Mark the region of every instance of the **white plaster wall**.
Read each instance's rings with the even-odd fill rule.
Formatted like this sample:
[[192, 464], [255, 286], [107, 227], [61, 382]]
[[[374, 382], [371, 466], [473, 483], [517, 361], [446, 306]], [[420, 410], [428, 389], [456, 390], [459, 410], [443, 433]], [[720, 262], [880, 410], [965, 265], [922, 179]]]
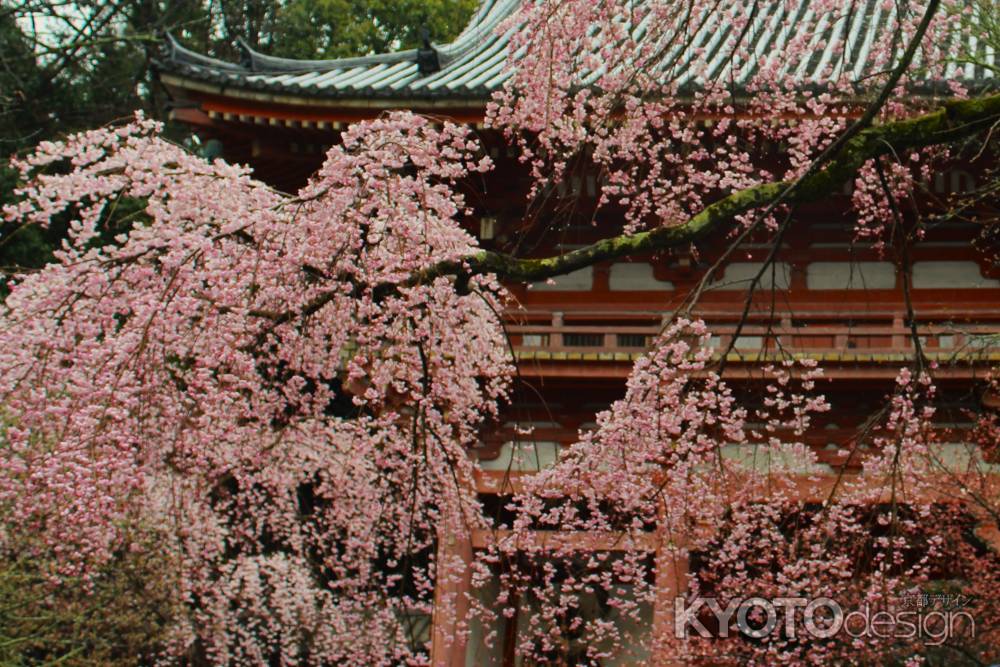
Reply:
[[[501, 667], [503, 660], [503, 641], [505, 620], [499, 623], [499, 627], [484, 628], [482, 622], [474, 616], [469, 622], [469, 635], [466, 650], [466, 667]], [[481, 600], [486, 606], [494, 608], [498, 606], [496, 602], [499, 592], [498, 578], [495, 576], [481, 587], [474, 589], [473, 594]], [[488, 641], [487, 634], [496, 633]]]
[[504, 443], [501, 447], [499, 454], [496, 459], [480, 461], [480, 466], [483, 470], [506, 471], [505, 470], [535, 472], [553, 466], [558, 460], [559, 443], [549, 441], [522, 441], [517, 443], [509, 441]]
[[978, 264], [970, 260], [964, 261], [922, 261], [914, 262], [912, 269], [913, 275], [913, 287], [917, 289], [983, 288], [1000, 288], [1000, 281], [983, 277]]
[[591, 291], [593, 283], [593, 267], [586, 267], [565, 275], [553, 278], [554, 284], [548, 284], [544, 281], [540, 282], [532, 283], [532, 289], [540, 291]]
[[[736, 262], [726, 266], [722, 279], [713, 284], [713, 289], [724, 290], [744, 290], [749, 288], [750, 282], [763, 266], [763, 262]], [[758, 289], [788, 289], [790, 284], [790, 268], [788, 264], [783, 262], [775, 262], [773, 267], [768, 265], [758, 284]], [[772, 273], [775, 279], [772, 284]]]
[[875, 289], [894, 289], [896, 282], [895, 267], [889, 262], [866, 261], [860, 262], [830, 262], [811, 262], [806, 269], [807, 287], [812, 290]]
[[734, 347], [735, 349], [746, 350], [759, 350], [763, 345], [764, 340], [762, 336], [753, 336], [741, 335], [736, 340]]
[[748, 469], [753, 469], [759, 472], [780, 471], [800, 473], [820, 472], [827, 466], [823, 464], [816, 464], [808, 455], [799, 457], [793, 448], [780, 448], [773, 450], [767, 447], [759, 447], [751, 445], [724, 445], [721, 451], [723, 458], [734, 461]]
[[661, 281], [655, 278], [652, 265], [648, 263], [616, 263], [611, 266], [609, 278], [609, 286], [611, 291], [635, 291], [674, 290], [674, 284], [669, 281]]
[[[647, 603], [640, 603], [640, 617], [639, 622], [624, 619], [612, 611], [610, 620], [622, 631], [626, 638], [625, 645], [618, 655], [603, 659], [600, 663], [602, 667], [627, 667], [639, 664], [645, 664], [649, 656], [647, 649], [653, 624], [653, 607]], [[579, 614], [585, 619], [590, 620], [601, 618], [602, 613], [594, 595], [583, 594], [580, 600]], [[529, 623], [529, 614], [540, 614], [538, 602], [530, 599], [519, 608], [517, 628], [526, 628]], [[635, 601], [634, 587], [619, 585], [619, 597]], [[519, 657], [515, 665], [523, 667], [526, 663]], [[630, 655], [621, 655], [622, 651]], [[541, 624], [545, 625], [544, 618]]]

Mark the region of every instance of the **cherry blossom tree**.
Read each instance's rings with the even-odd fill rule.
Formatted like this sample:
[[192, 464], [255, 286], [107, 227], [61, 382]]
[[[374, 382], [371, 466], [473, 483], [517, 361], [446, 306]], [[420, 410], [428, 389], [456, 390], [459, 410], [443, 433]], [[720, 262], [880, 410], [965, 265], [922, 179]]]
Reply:
[[[765, 234], [776, 249], [800, 202], [819, 200], [851, 181], [859, 235], [902, 250], [920, 237], [919, 225], [901, 224], [900, 208], [963, 139], [994, 152], [1000, 96], [954, 90], [946, 103], [908, 94], [910, 79], [943, 80], [950, 53], [938, 46], [971, 24], [936, 0], [884, 6], [888, 40], [872, 45], [863, 81], [831, 61], [815, 90], [802, 91], [788, 72], [847, 10], [839, 0], [811, 4], [816, 29], [790, 35], [782, 53], [761, 54], [748, 38], [760, 17], [789, 21], [791, 3], [657, 2], [552, 0], [526, 4], [508, 27], [516, 28], [517, 71], [489, 107], [489, 121], [519, 147], [539, 193], [583, 160], [603, 174], [602, 205], [626, 211], [622, 233], [556, 257], [528, 259], [483, 250], [461, 224], [468, 212], [460, 184], [492, 168], [469, 129], [402, 112], [353, 125], [309, 184], [294, 196], [273, 191], [241, 167], [202, 160], [161, 138], [159, 125], [144, 119], [46, 144], [14, 164], [23, 179], [18, 201], [3, 210], [8, 222], [44, 226], [68, 218], [70, 233], [54, 264], [12, 281], [1, 319], [7, 342], [0, 354], [4, 430], [0, 458], [1, 551], [45, 563], [54, 590], [70, 578], [89, 578], [125, 553], [156, 554], [176, 594], [176, 613], [157, 653], [163, 662], [230, 664], [425, 664], [429, 657], [416, 624], [459, 565], [439, 556], [438, 544], [475, 529], [493, 538], [474, 563], [475, 582], [498, 593], [476, 599], [454, 632], [526, 613], [516, 652], [530, 664], [658, 659], [666, 652], [710, 665], [916, 661], [917, 642], [780, 636], [760, 642], [727, 635], [678, 643], [669, 633], [635, 634], [659, 594], [658, 563], [674, 557], [704, 561], [686, 582], [693, 594], [712, 593], [723, 606], [748, 592], [772, 598], [839, 596], [844, 602], [876, 604], [936, 578], [959, 559], [982, 576], [964, 589], [979, 599], [982, 620], [996, 610], [988, 594], [999, 573], [996, 551], [972, 551], [961, 530], [973, 510], [997, 523], [1000, 507], [990, 458], [975, 457], [960, 471], [936, 459], [934, 369], [919, 349], [858, 439], [875, 444], [859, 475], [824, 481], [802, 436], [828, 404], [816, 387], [823, 369], [807, 361], [777, 357], [766, 369], [762, 401], [751, 405], [735, 390], [692, 309], [716, 270], [750, 234]], [[480, 512], [469, 451], [506, 402], [516, 369], [504, 333], [503, 312], [512, 302], [504, 283], [538, 281], [609, 259], [689, 244], [704, 233], [729, 228], [733, 243], [633, 370], [625, 392], [555, 467], [534, 477], [510, 500], [511, 521], [492, 520]], [[732, 25], [714, 48], [675, 62], [709, 20]], [[544, 531], [610, 538], [614, 549], [535, 539]], [[975, 450], [996, 453], [997, 417], [982, 415]], [[975, 661], [997, 655], [996, 628], [962, 649]], [[719, 53], [727, 57], [731, 78], [705, 79]], [[968, 499], [965, 510], [934, 502], [950, 494]], [[707, 115], [720, 119], [709, 131], [696, 120]], [[439, 599], [437, 614], [461, 606]], [[764, 156], [758, 147], [787, 145]]]
[[[43, 223], [68, 208], [75, 219], [58, 263], [17, 283], [8, 297], [4, 328], [26, 337], [4, 353], [6, 425], [2, 503], [16, 530], [45, 536], [30, 547], [53, 562], [52, 577], [83, 574], [125, 548], [141, 530], [154, 530], [192, 615], [176, 629], [179, 650], [199, 639], [212, 662], [257, 663], [279, 654], [286, 660], [368, 664], [395, 660], [410, 650], [397, 615], [427, 610], [433, 586], [433, 540], [446, 526], [477, 521], [465, 451], [505, 394], [511, 369], [497, 319], [504, 293], [492, 277], [476, 277], [460, 295], [445, 277], [404, 287], [405, 278], [435, 262], [467, 256], [475, 242], [453, 222], [464, 203], [447, 182], [488, 167], [458, 127], [434, 131], [424, 119], [404, 114], [363, 126], [348, 136], [310, 186], [292, 200], [252, 180], [243, 168], [206, 163], [157, 137], [158, 125], [145, 121], [46, 145], [19, 166], [34, 178], [21, 205], [7, 214]], [[131, 197], [146, 203], [129, 233], [105, 243], [100, 240], [102, 214]]]

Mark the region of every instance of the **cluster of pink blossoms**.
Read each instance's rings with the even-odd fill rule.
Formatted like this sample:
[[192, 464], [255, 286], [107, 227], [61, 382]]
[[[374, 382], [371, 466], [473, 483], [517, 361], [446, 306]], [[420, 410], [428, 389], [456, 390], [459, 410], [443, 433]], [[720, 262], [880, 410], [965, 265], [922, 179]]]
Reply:
[[[280, 654], [285, 663], [390, 664], [424, 649], [409, 642], [405, 618], [429, 611], [434, 585], [434, 542], [441, 527], [478, 522], [470, 478], [467, 450], [506, 394], [511, 368], [498, 318], [506, 296], [493, 277], [474, 277], [460, 295], [447, 276], [403, 285], [403, 280], [440, 261], [463, 258], [476, 243], [457, 223], [466, 206], [452, 184], [489, 165], [461, 127], [435, 128], [420, 116], [397, 114], [352, 128], [310, 184], [292, 198], [254, 181], [245, 168], [206, 162], [159, 138], [156, 124], [141, 119], [124, 128], [96, 131], [45, 145], [18, 165], [26, 182], [19, 203], [4, 209], [6, 219], [32, 225], [68, 217], [69, 237], [52, 265], [15, 281], [1, 316], [7, 344], [0, 357], [5, 431], [0, 457], [0, 505], [6, 518], [1, 549], [22, 549], [26, 535], [38, 557], [52, 563], [54, 577], [92, 572], [152, 531], [191, 614], [178, 622], [173, 644], [182, 653], [197, 639], [213, 662], [255, 664]], [[106, 226], [130, 202], [141, 202], [112, 240]]]

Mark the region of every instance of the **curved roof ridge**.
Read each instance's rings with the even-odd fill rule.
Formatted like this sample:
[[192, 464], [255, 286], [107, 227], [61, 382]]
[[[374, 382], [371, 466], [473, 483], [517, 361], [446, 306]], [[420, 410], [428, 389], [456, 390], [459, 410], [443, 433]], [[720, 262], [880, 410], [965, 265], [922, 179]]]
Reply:
[[236, 41], [243, 55], [242, 64], [243, 68], [253, 73], [298, 72], [318, 72], [361, 67], [416, 59], [417, 49], [411, 49], [389, 53], [355, 57], [313, 60], [288, 58], [270, 55], [254, 50], [241, 36]]
[[[170, 58], [182, 63], [222, 70], [261, 73], [321, 72], [403, 62], [416, 62], [419, 49], [409, 49], [382, 54], [328, 59], [299, 59], [274, 56], [256, 50], [241, 37], [237, 37], [237, 44], [243, 56], [239, 64], [212, 58], [183, 47], [172, 35], [168, 35]], [[489, 38], [500, 22], [516, 10], [521, 0], [481, 0], [475, 13], [461, 33], [451, 43], [431, 45], [438, 53], [442, 68], [479, 46], [483, 39]]]
[[516, 10], [520, 4], [520, 0], [481, 0], [479, 7], [464, 29], [450, 44], [434, 45], [445, 58], [455, 58], [480, 44], [483, 39], [492, 36], [499, 24]]
[[238, 64], [225, 61], [205, 55], [190, 49], [182, 45], [171, 32], [166, 31], [164, 49], [166, 58], [170, 61], [185, 65], [193, 65], [208, 68], [237, 72], [247, 72], [246, 68]]

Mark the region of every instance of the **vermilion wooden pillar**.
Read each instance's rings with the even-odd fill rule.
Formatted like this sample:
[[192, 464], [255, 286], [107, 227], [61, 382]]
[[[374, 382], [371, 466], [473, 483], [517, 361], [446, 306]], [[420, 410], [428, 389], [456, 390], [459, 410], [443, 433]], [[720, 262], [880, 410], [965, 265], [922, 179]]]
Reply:
[[468, 598], [471, 588], [471, 571], [473, 559], [472, 537], [467, 533], [457, 534], [449, 533], [439, 536], [437, 559], [437, 578], [432, 626], [431, 663], [433, 667], [464, 667], [466, 661], [467, 625], [470, 607]]
[[672, 667], [686, 664], [679, 656], [679, 644], [684, 640], [676, 638], [675, 629], [675, 600], [687, 591], [687, 577], [689, 570], [689, 559], [686, 552], [672, 545], [664, 544], [657, 550], [655, 563], [656, 569], [656, 599], [653, 615], [650, 667]]

